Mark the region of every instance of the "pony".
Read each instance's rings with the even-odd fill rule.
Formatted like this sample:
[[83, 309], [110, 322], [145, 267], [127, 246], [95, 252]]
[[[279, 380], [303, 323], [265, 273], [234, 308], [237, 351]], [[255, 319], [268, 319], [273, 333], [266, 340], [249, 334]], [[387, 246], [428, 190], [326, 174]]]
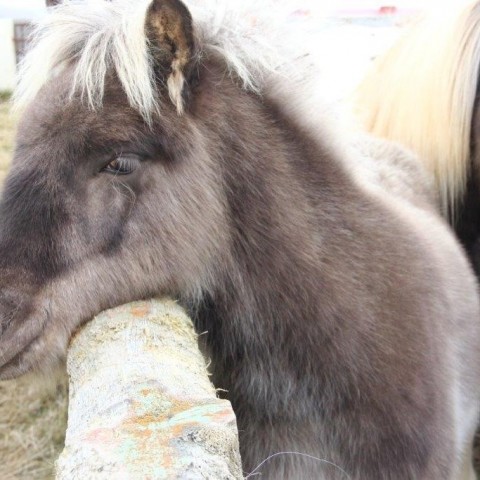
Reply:
[[356, 110], [366, 130], [377, 136], [401, 143], [415, 152], [435, 178], [443, 214], [451, 224], [468, 253], [477, 275], [480, 276], [480, 182], [478, 160], [479, 117], [477, 100], [480, 57], [480, 1], [459, 2], [450, 8], [444, 7], [414, 22], [385, 54], [377, 58], [353, 95]]
[[221, 3], [170, 0], [68, 2], [52, 11], [37, 28], [35, 44], [22, 65], [15, 103], [22, 112], [12, 166], [0, 202], [0, 379], [9, 379], [33, 370], [47, 371], [64, 359], [71, 333], [100, 311], [130, 301], [166, 294], [178, 300], [191, 314], [210, 365], [214, 385], [232, 403], [237, 419], [244, 472], [270, 479], [387, 480], [474, 479], [470, 450], [479, 414], [480, 386], [479, 298], [476, 281], [463, 250], [438, 213], [430, 176], [416, 159], [402, 148], [346, 131], [337, 115], [313, 91], [316, 78], [282, 30], [271, 25], [271, 15], [250, 14]]

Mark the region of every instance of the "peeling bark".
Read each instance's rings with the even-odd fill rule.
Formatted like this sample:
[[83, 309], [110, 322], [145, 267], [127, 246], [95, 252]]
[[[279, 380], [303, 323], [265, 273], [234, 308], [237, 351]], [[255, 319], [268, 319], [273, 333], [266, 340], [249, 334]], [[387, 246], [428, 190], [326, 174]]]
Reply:
[[120, 479], [242, 479], [236, 421], [229, 402], [216, 398], [215, 390], [208, 377], [204, 359], [200, 353], [191, 321], [179, 306], [172, 301], [153, 300], [133, 303], [104, 312], [86, 325], [72, 340], [68, 355], [67, 366], [70, 379], [69, 417], [65, 448], [57, 463], [57, 480]]

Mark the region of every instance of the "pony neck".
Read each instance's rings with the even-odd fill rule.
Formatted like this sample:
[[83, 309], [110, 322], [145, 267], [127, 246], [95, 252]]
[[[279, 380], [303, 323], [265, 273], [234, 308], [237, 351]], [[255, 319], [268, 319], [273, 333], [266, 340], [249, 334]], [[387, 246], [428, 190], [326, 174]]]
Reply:
[[[275, 349], [297, 330], [299, 319], [318, 317], [322, 279], [323, 262], [328, 261], [324, 247], [324, 235], [331, 237], [350, 205], [357, 204], [358, 191], [328, 137], [323, 137], [296, 120], [279, 97], [258, 95], [244, 90], [233, 81], [214, 75], [214, 68], [209, 68], [210, 77], [202, 80], [194, 111], [196, 118], [202, 119], [202, 129], [209, 139], [212, 152], [223, 174], [224, 191], [229, 235], [228, 251], [216, 267], [212, 287], [191, 312], [196, 320], [198, 332], [209, 331], [208, 341], [217, 351], [211, 354], [217, 359], [222, 358], [226, 361], [252, 354], [261, 355]], [[313, 328], [324, 328], [326, 337], [333, 325], [317, 325]], [[210, 87], [215, 89], [215, 96], [211, 95]], [[255, 350], [253, 344], [262, 344]]]

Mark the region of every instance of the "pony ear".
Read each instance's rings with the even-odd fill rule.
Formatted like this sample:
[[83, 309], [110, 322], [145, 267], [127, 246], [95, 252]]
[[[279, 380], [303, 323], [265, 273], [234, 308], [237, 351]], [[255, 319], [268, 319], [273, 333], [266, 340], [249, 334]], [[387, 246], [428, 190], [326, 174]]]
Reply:
[[185, 81], [194, 52], [194, 41], [192, 19], [190, 12], [180, 0], [153, 0], [147, 10], [145, 25], [146, 33], [154, 60], [156, 69], [167, 81], [167, 85], [170, 98], [176, 107], [179, 113], [183, 113], [183, 97]]

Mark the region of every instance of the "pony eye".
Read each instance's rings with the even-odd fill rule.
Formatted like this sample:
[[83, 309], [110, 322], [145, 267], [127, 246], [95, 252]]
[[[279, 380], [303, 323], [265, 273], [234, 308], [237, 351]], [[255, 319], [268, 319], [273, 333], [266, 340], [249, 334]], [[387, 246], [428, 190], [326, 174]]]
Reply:
[[140, 158], [138, 156], [130, 154], [131, 155], [120, 155], [109, 162], [101, 171], [111, 174], [118, 175], [127, 175], [132, 173], [138, 166], [140, 162]]

